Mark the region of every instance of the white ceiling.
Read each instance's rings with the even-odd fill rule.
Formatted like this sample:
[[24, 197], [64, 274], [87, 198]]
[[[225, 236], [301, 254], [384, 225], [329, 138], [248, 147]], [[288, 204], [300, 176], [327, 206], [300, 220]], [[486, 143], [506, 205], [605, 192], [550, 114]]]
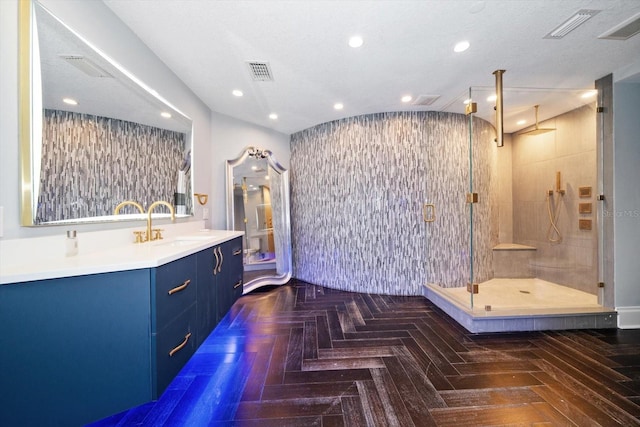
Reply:
[[[640, 34], [625, 41], [603, 40], [597, 37], [640, 12], [640, 0], [448, 0], [434, 1], [310, 0], [220, 1], [198, 0], [103, 0], [213, 111], [289, 134], [322, 123], [345, 117], [378, 112], [407, 110], [464, 111], [463, 101], [471, 86], [492, 87], [495, 83], [494, 70], [504, 69], [504, 87], [591, 89], [595, 80], [640, 60]], [[594, 9], [602, 11], [560, 40], [545, 39], [544, 36], [580, 9]], [[269, 62], [274, 78], [273, 82], [255, 82], [250, 75], [245, 61]], [[428, 107], [403, 104], [399, 98], [406, 95], [440, 95], [436, 102]], [[348, 46], [347, 39], [353, 35], [362, 35], [365, 44], [356, 50]], [[454, 44], [467, 39], [472, 46], [464, 53], [453, 53]], [[553, 109], [548, 105], [540, 105], [540, 118]], [[245, 95], [240, 98], [231, 95], [233, 89], [241, 89]], [[333, 110], [336, 101], [345, 104], [342, 111]], [[278, 120], [268, 119], [269, 113], [278, 113]], [[515, 130], [505, 120], [505, 131]], [[505, 110], [511, 108], [505, 98]]]

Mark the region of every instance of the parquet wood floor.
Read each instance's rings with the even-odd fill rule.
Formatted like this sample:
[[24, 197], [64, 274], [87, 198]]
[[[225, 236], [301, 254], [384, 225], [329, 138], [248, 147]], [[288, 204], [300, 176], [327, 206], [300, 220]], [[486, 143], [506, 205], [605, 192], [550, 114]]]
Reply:
[[640, 426], [640, 330], [591, 330], [471, 335], [425, 298], [371, 295], [336, 291], [294, 280], [287, 285], [243, 296], [198, 351], [158, 402], [130, 411], [113, 422], [119, 425], [152, 425], [325, 426], [612, 426]]

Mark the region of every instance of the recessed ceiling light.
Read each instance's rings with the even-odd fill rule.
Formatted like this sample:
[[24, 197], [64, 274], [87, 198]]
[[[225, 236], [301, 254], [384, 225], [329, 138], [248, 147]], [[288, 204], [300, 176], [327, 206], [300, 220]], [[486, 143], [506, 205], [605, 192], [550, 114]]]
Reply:
[[470, 47], [470, 43], [467, 41], [461, 41], [456, 44], [454, 48], [454, 52], [462, 52], [466, 50]]
[[256, 166], [252, 166], [251, 169], [255, 171], [256, 170], [259, 168]]
[[243, 96], [243, 92], [241, 90], [237, 90], [237, 89], [232, 91], [232, 94], [237, 97], [241, 97]]
[[491, 102], [496, 101], [497, 97], [498, 96], [494, 94], [487, 97], [487, 102]]
[[172, 117], [170, 113], [166, 112], [161, 112], [161, 116], [165, 118], [170, 118]]
[[527, 121], [525, 120], [520, 120], [515, 124], [519, 125], [523, 125], [527, 123]]
[[582, 94], [581, 97], [582, 98], [584, 99], [592, 97], [596, 95], [597, 95], [597, 90], [591, 90]]
[[65, 98], [64, 97], [63, 102], [70, 105], [78, 105], [78, 102], [75, 100], [71, 98]]
[[344, 107], [345, 106], [341, 103], [338, 103], [334, 104], [334, 109], [338, 110], [342, 110]]
[[270, 178], [269, 175], [266, 175], [264, 178], [267, 180], [271, 179]]
[[271, 113], [269, 116], [270, 119], [272, 120], [276, 120], [278, 117], [279, 116], [275, 113]]
[[363, 45], [363, 41], [362, 37], [358, 36], [354, 36], [349, 39], [348, 43], [350, 47], [355, 48], [361, 47]]
[[410, 102], [413, 99], [411, 95], [406, 95], [402, 97], [401, 100], [404, 103]]

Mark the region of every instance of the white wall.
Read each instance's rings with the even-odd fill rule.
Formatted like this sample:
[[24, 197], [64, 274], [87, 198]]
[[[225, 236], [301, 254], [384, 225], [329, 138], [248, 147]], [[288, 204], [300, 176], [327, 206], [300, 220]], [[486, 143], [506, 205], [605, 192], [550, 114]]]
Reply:
[[[212, 170], [210, 200], [208, 206], [212, 214], [210, 226], [215, 229], [226, 229], [226, 193], [225, 188], [226, 166], [226, 160], [238, 158], [246, 146], [253, 146], [271, 150], [276, 160], [289, 170], [290, 149], [289, 144], [290, 136], [220, 114], [212, 112], [212, 152], [210, 166]], [[194, 187], [196, 192], [201, 192], [198, 187]]]
[[[214, 113], [147, 48], [101, 1], [41, 0], [42, 4], [91, 42], [155, 90], [194, 120], [194, 142], [192, 166], [194, 188], [196, 192], [209, 194], [209, 207], [211, 211], [210, 227], [225, 228], [224, 160], [237, 157], [244, 145], [257, 145], [273, 150], [280, 161], [287, 166], [289, 157], [289, 136]], [[22, 238], [65, 233], [60, 227], [20, 227], [19, 222], [20, 183], [18, 124], [18, 0], [0, 0], [0, 62], [1, 66], [0, 87], [0, 164], [0, 206], [4, 207], [3, 238]], [[74, 226], [79, 232], [101, 229], [122, 228], [122, 223]], [[196, 218], [201, 218], [202, 212], [197, 207]]]
[[615, 258], [614, 271], [616, 308], [619, 313], [619, 326], [625, 328], [640, 328], [640, 269], [637, 261], [639, 253], [638, 246], [640, 239], [640, 176], [639, 168], [640, 162], [640, 123], [638, 111], [640, 107], [640, 83], [636, 77], [634, 82], [618, 82], [614, 84], [614, 211], [607, 214], [613, 215], [615, 240], [614, 244]]
[[3, 235], [14, 237], [18, 234], [19, 210], [19, 180], [18, 157], [19, 150], [18, 135], [18, 1], [0, 1], [0, 112], [0, 155], [0, 205], [3, 209], [3, 217], [2, 221]]

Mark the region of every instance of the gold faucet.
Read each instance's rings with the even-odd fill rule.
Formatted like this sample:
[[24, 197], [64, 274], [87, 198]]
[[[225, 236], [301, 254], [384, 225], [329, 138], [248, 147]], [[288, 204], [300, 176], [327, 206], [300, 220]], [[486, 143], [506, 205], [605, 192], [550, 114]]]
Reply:
[[[146, 231], [135, 231], [135, 243], [140, 243], [162, 239], [161, 231], [160, 229], [154, 230], [152, 228], [152, 211], [159, 205], [164, 205], [168, 207], [171, 215], [171, 220], [175, 221], [175, 212], [173, 206], [167, 202], [163, 201], [156, 201], [150, 205], [147, 214], [147, 224]], [[127, 200], [118, 204], [114, 210], [114, 215], [118, 215], [121, 208], [127, 205], [135, 206], [140, 212], [141, 214], [145, 214], [143, 207], [136, 202]]]
[[150, 205], [148, 211], [147, 224], [146, 237], [144, 241], [151, 241], [159, 239], [163, 239], [159, 231], [154, 235], [152, 235], [152, 212], [157, 205], [163, 205], [168, 207], [171, 215], [171, 220], [175, 222], [175, 213], [174, 209], [172, 205], [165, 201], [159, 201], [155, 202]]
[[131, 205], [136, 207], [140, 212], [142, 214], [144, 214], [144, 210], [142, 206], [136, 202], [127, 200], [128, 201], [124, 201], [117, 205], [115, 209], [114, 210], [114, 215], [118, 215], [121, 208], [127, 205]]

